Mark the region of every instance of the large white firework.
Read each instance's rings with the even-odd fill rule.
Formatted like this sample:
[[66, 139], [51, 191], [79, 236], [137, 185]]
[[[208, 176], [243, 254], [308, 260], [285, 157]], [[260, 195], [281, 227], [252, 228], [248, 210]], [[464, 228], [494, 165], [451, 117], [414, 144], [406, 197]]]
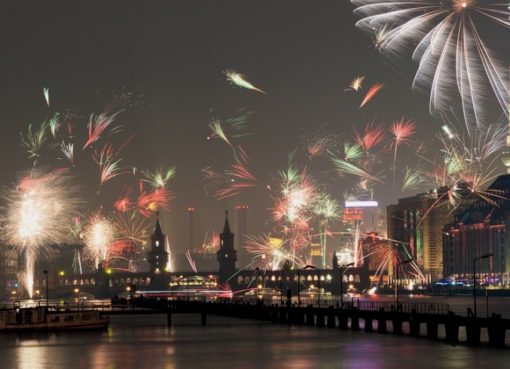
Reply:
[[[410, 53], [414, 62], [418, 63], [418, 68], [413, 81], [413, 88], [428, 94], [430, 111], [441, 116], [461, 115], [469, 133], [484, 127], [494, 119], [493, 111], [502, 110], [507, 117], [509, 113], [509, 80], [507, 64], [509, 56], [508, 49], [503, 40], [510, 26], [508, 0], [350, 0], [357, 7], [353, 13], [361, 18], [356, 25], [361, 29], [374, 35], [375, 45], [386, 58], [399, 64], [402, 69], [402, 58]], [[499, 46], [502, 50], [497, 58], [490, 46]]]
[[19, 249], [24, 259], [24, 269], [21, 277], [30, 298], [33, 292], [34, 269], [36, 257], [41, 254], [50, 254], [52, 245], [70, 242], [72, 240], [71, 223], [72, 217], [77, 213], [80, 203], [77, 194], [77, 188], [73, 185], [70, 177], [65, 171], [57, 170], [52, 172], [43, 174], [33, 171], [23, 178], [14, 188], [6, 190], [4, 198], [5, 206], [2, 216], [2, 225], [3, 235], [6, 243]]

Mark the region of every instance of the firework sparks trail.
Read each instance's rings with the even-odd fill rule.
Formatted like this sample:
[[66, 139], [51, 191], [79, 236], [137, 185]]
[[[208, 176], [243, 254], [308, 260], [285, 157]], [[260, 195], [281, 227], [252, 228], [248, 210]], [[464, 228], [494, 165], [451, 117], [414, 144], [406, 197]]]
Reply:
[[410, 144], [410, 138], [415, 132], [416, 127], [415, 123], [411, 120], [406, 121], [403, 117], [401, 120], [393, 123], [390, 128], [390, 131], [393, 136], [392, 142], [389, 149], [393, 149], [393, 186], [395, 186], [395, 179], [396, 167], [397, 153], [398, 147], [402, 144]]
[[61, 117], [59, 113], [55, 113], [52, 117], [50, 117], [48, 121], [49, 123], [49, 129], [53, 138], [56, 139], [57, 137], [58, 132], [61, 126], [61, 125], [60, 121]]
[[362, 179], [367, 179], [376, 182], [383, 183], [380, 179], [375, 176], [370, 174], [361, 168], [349, 162], [342, 159], [338, 158], [332, 156], [331, 159], [335, 168], [339, 173], [343, 173], [359, 177]]
[[313, 218], [312, 207], [314, 200], [318, 193], [316, 185], [309, 175], [306, 169], [300, 170], [291, 165], [287, 170], [279, 173], [278, 195], [273, 198], [274, 203], [272, 208], [273, 218], [276, 226], [275, 231], [282, 235], [285, 240], [284, 247], [294, 262], [305, 254], [305, 250], [310, 244], [310, 226], [309, 222]]
[[319, 193], [315, 198], [312, 205], [312, 211], [315, 217], [319, 218], [319, 224], [320, 234], [319, 236], [321, 248], [322, 262], [322, 267], [325, 268], [327, 264], [327, 259], [326, 261], [327, 253], [327, 238], [331, 235], [328, 229], [329, 225], [329, 221], [332, 219], [338, 218], [340, 214], [340, 209], [337, 202], [327, 193]]
[[320, 155], [325, 152], [327, 148], [329, 143], [327, 139], [323, 138], [320, 139], [307, 146], [307, 150], [308, 154], [311, 157], [315, 157]]
[[276, 204], [273, 210], [273, 219], [278, 222], [282, 220], [291, 224], [298, 225], [307, 223], [307, 218], [304, 213], [307, 207], [311, 202], [316, 192], [315, 186], [308, 174], [306, 170], [300, 172], [295, 168], [291, 166], [286, 171], [280, 172], [281, 182], [281, 193], [282, 197], [277, 199]]
[[45, 87], [43, 89], [43, 93], [45, 100], [46, 103], [49, 108], [50, 106], [50, 101], [49, 88]]
[[233, 70], [225, 70], [224, 73], [228, 81], [235, 85], [239, 87], [256, 91], [265, 94], [266, 92], [256, 87], [248, 81], [244, 75], [237, 72]]
[[354, 130], [355, 138], [356, 143], [366, 152], [367, 152], [374, 148], [384, 140], [384, 128], [380, 125], [376, 125], [370, 121], [365, 127], [363, 133], [359, 133], [356, 129]]
[[173, 260], [171, 248], [169, 238], [167, 235], [165, 238], [165, 250], [168, 254], [168, 258], [167, 263], [165, 267], [165, 271], [170, 272], [174, 272], [175, 270], [173, 263]]
[[389, 1], [385, 0], [351, 0], [358, 8], [353, 12], [362, 18], [355, 24], [365, 32], [376, 33], [385, 28], [384, 35], [378, 42], [380, 53], [391, 61], [398, 61], [412, 50], [412, 60], [418, 64], [412, 87], [429, 95], [429, 111], [443, 115], [450, 115], [452, 107], [459, 107], [468, 132], [472, 131], [473, 127], [480, 127], [490, 122], [489, 114], [495, 105], [489, 103], [492, 99], [508, 118], [509, 87], [507, 69], [508, 63], [498, 60], [487, 45], [488, 40], [497, 45], [495, 40], [482, 39], [482, 35], [496, 35], [501, 32], [500, 40], [505, 31], [510, 28], [510, 13], [507, 0], [454, 0], [447, 2], [436, 0]]
[[166, 187], [169, 181], [175, 177], [176, 171], [176, 167], [162, 167], [154, 171], [146, 170], [142, 170], [143, 180], [145, 182], [150, 183], [152, 187], [156, 189], [159, 188]]
[[[102, 136], [106, 133], [108, 129], [115, 121], [118, 115], [121, 111], [116, 112], [116, 113], [109, 115], [106, 113], [95, 114], [91, 114], [89, 121], [87, 125], [88, 129], [88, 138], [83, 147], [85, 149], [100, 140]], [[111, 127], [110, 134], [116, 133], [120, 131], [120, 126], [114, 126], [116, 127]]]
[[199, 251], [202, 254], [213, 254], [217, 252], [220, 246], [220, 237], [219, 233], [215, 232], [211, 232], [207, 231], [203, 242]]
[[47, 132], [48, 134], [48, 122], [44, 120], [38, 128], [35, 128], [31, 123], [28, 127], [26, 135], [21, 134], [21, 145], [27, 152], [29, 159], [34, 159], [34, 166], [35, 166], [40, 156], [40, 152], [46, 144], [48, 139]]
[[23, 279], [27, 292], [31, 298], [33, 293], [34, 267], [36, 257], [41, 254], [51, 255], [50, 244], [69, 242], [69, 227], [72, 216], [76, 213], [79, 203], [76, 189], [66, 171], [59, 170], [47, 174], [43, 174], [33, 171], [27, 176], [22, 179], [16, 188], [5, 192], [6, 207], [3, 216], [4, 229], [6, 237], [9, 243], [17, 247], [24, 256], [25, 266], [23, 273]]
[[455, 134], [452, 131], [448, 125], [444, 125], [440, 128], [442, 128], [443, 132], [447, 135], [449, 139], [453, 139], [455, 138]]
[[229, 118], [223, 121], [219, 118], [213, 118], [209, 123], [209, 127], [212, 132], [207, 138], [209, 140], [216, 138], [218, 138], [222, 140], [226, 143], [233, 148], [230, 138], [236, 138], [236, 139], [248, 136], [251, 134], [247, 130], [248, 122], [254, 113], [253, 111], [245, 111], [245, 109], [239, 109], [239, 115]]
[[186, 252], [186, 256], [189, 264], [194, 273], [198, 273], [198, 270], [196, 266], [196, 262], [194, 261], [192, 256], [190, 250], [187, 250]]
[[256, 186], [258, 181], [257, 180], [248, 167], [249, 159], [245, 151], [241, 148], [239, 148], [240, 155], [236, 155], [235, 162], [231, 165], [230, 169], [225, 172], [226, 178], [228, 178], [228, 187], [219, 189], [215, 193], [215, 197], [219, 200], [231, 197], [237, 195], [241, 191], [248, 188], [252, 188]]
[[209, 123], [209, 127], [213, 133], [209, 136], [208, 135], [208, 139], [214, 138], [217, 137], [221, 139], [225, 142], [230, 146], [232, 147], [232, 143], [229, 140], [225, 132], [224, 131], [221, 120], [220, 120], [216, 118]]
[[74, 158], [74, 144], [72, 143], [68, 143], [62, 142], [60, 146], [60, 150], [64, 156], [67, 161], [73, 166], [75, 165]]
[[291, 252], [288, 251], [285, 247], [285, 241], [281, 239], [272, 237], [269, 235], [263, 235], [259, 236], [246, 236], [246, 249], [248, 253], [253, 254], [253, 260], [251, 264], [253, 266], [263, 270], [273, 270], [271, 271], [280, 270], [287, 262], [300, 268], [307, 264], [301, 258], [297, 257]]
[[135, 209], [136, 205], [132, 199], [131, 201], [130, 195], [130, 191], [123, 196], [117, 199], [114, 203], [114, 209], [118, 212], [127, 212], [132, 210]]
[[384, 86], [384, 84], [380, 83], [375, 83], [369, 88], [362, 101], [359, 107], [360, 110], [362, 108], [375, 97]]
[[139, 248], [144, 246], [147, 244], [147, 240], [150, 234], [150, 225], [145, 217], [143, 217], [135, 211], [131, 211], [130, 213], [122, 212], [124, 213], [117, 213], [113, 219], [113, 225], [117, 238], [123, 240], [129, 240], [131, 243]]
[[106, 218], [98, 214], [90, 217], [85, 234], [85, 245], [89, 255], [94, 259], [96, 269], [99, 265], [107, 262], [108, 254], [110, 245], [114, 239], [115, 231], [113, 224]]
[[344, 160], [347, 161], [353, 161], [357, 160], [361, 158], [363, 154], [363, 150], [361, 149], [360, 145], [356, 144], [351, 144], [345, 141], [344, 146]]
[[104, 185], [108, 181], [120, 175], [126, 173], [124, 169], [120, 167], [121, 160], [123, 159], [115, 157], [118, 155], [118, 150], [114, 149], [112, 145], [107, 143], [99, 150], [94, 150], [93, 159], [99, 167], [100, 176], [100, 186]]
[[139, 211], [141, 215], [147, 218], [159, 211], [164, 209], [168, 209], [169, 203], [173, 196], [172, 192], [167, 189], [163, 187], [164, 188], [157, 188], [149, 192], [142, 191], [137, 200], [137, 206]]
[[430, 181], [431, 185], [438, 189], [438, 195], [437, 199], [424, 214], [425, 218], [433, 208], [440, 206], [449, 206], [454, 211], [471, 199], [478, 197], [496, 206], [497, 200], [504, 197], [498, 192], [484, 189], [494, 180], [498, 173], [499, 153], [504, 146], [507, 128], [503, 120], [485, 130], [474, 132], [470, 135], [463, 136], [454, 134], [452, 139], [450, 132], [445, 132], [444, 136], [438, 137], [443, 145], [438, 158], [431, 160], [421, 157], [432, 166], [431, 170], [423, 170], [424, 177]]
[[365, 78], [365, 76], [360, 76], [362, 75], [355, 77], [350, 83], [348, 87], [349, 88], [344, 89], [344, 91], [355, 91], [357, 92], [361, 90], [362, 88], [362, 84]]
[[426, 179], [423, 174], [421, 168], [415, 169], [411, 169], [413, 168], [406, 167], [404, 171], [404, 178], [402, 184], [401, 192], [405, 192], [414, 190], [418, 190], [426, 181]]

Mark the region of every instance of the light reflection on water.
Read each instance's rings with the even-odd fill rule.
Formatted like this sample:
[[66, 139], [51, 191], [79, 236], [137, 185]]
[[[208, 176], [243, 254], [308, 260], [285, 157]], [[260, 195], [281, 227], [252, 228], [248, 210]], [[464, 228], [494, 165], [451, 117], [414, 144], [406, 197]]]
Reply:
[[371, 333], [343, 331], [336, 329], [305, 327], [292, 327], [213, 317], [208, 317], [208, 327], [200, 327], [200, 316], [177, 315], [173, 318], [174, 327], [166, 328], [166, 316], [113, 317], [109, 332], [97, 332], [37, 334], [0, 334], [0, 367], [26, 369], [52, 368], [133, 369], [229, 368], [286, 369], [347, 368], [359, 369], [432, 368], [497, 368], [508, 358], [508, 350], [454, 346], [428, 340]]

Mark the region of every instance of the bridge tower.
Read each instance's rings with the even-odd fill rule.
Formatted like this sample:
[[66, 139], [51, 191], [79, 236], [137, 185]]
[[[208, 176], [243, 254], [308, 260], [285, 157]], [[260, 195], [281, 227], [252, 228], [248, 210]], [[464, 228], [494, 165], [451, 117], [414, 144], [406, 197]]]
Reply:
[[234, 247], [234, 235], [231, 231], [228, 219], [228, 211], [226, 211], [226, 215], [223, 233], [220, 234], [220, 247], [217, 253], [217, 258], [219, 265], [219, 282], [223, 284], [229, 284], [233, 289], [235, 285], [235, 278], [229, 279], [236, 273], [236, 269], [237, 253]]
[[157, 213], [157, 219], [155, 227], [151, 236], [151, 249], [148, 253], [148, 261], [150, 268], [150, 272], [155, 275], [158, 275], [165, 271], [168, 261], [169, 255], [165, 248], [165, 234], [162, 232], [159, 220], [159, 213]]

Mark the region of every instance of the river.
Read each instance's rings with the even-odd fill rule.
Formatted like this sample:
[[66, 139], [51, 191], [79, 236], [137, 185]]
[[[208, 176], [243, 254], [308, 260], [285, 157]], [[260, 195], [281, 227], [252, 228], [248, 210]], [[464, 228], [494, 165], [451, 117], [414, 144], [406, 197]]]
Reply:
[[252, 321], [212, 317], [208, 317], [208, 326], [200, 327], [200, 317], [195, 315], [175, 315], [172, 327], [166, 327], [166, 317], [162, 315], [146, 315], [142, 316], [113, 316], [108, 332], [75, 332], [24, 334], [8, 333], [0, 334], [0, 367], [12, 369], [80, 368], [107, 369], [180, 369], [184, 368], [251, 369], [287, 369], [345, 368], [349, 369], [452, 368], [491, 368], [504, 367], [509, 355], [507, 350], [482, 347], [474, 348], [461, 345], [453, 346], [425, 339], [323, 328], [274, 325]]

